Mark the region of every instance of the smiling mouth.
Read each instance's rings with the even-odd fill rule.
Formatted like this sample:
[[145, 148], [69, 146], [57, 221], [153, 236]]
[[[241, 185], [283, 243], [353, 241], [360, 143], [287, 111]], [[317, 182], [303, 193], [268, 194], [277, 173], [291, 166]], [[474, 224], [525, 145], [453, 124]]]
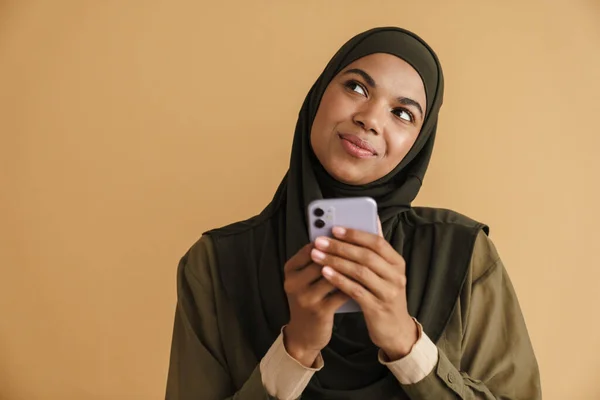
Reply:
[[371, 158], [377, 156], [377, 151], [366, 141], [362, 139], [355, 135], [349, 134], [345, 134], [339, 133], [338, 136], [342, 142], [342, 146], [347, 153], [353, 157], [363, 159], [367, 158]]

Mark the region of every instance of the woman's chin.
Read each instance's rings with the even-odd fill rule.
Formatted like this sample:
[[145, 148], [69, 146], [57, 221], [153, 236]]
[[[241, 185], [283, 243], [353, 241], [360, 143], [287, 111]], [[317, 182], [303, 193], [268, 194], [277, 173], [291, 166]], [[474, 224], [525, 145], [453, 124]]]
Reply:
[[319, 159], [324, 168], [330, 176], [339, 182], [350, 185], [357, 186], [367, 184], [376, 180], [379, 177], [373, 177], [373, 168], [376, 166], [372, 163], [377, 161], [375, 160], [361, 160], [349, 157], [344, 153], [340, 154], [331, 154], [324, 160]]
[[337, 168], [327, 169], [328, 173], [336, 180], [342, 183], [349, 185], [357, 186], [366, 184], [370, 182], [369, 178], [365, 176], [364, 171], [361, 171], [357, 168], [353, 168], [353, 166], [349, 166], [345, 169], [342, 165]]

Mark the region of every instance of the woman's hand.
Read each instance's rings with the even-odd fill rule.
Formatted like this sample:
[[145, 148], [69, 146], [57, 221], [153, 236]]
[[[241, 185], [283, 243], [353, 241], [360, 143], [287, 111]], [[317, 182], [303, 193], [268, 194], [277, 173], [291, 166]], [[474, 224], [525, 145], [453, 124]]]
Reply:
[[406, 288], [405, 261], [382, 236], [356, 230], [337, 227], [333, 229], [334, 239], [323, 237], [317, 239], [310, 256], [314, 262], [322, 266], [322, 275], [335, 287], [356, 301], [362, 309], [372, 342], [382, 350], [390, 360], [397, 360], [408, 354], [418, 337], [418, 329], [415, 322], [408, 313], [406, 297]]
[[321, 266], [312, 262], [310, 256], [313, 245], [309, 244], [304, 247], [285, 264], [284, 271], [285, 275], [284, 287], [288, 300], [290, 311], [290, 320], [284, 331], [284, 344], [287, 351], [291, 356], [307, 367], [312, 366], [320, 351], [327, 345], [331, 338], [335, 311], [349, 299], [345, 294], [338, 291], [334, 293], [335, 287], [321, 275]]

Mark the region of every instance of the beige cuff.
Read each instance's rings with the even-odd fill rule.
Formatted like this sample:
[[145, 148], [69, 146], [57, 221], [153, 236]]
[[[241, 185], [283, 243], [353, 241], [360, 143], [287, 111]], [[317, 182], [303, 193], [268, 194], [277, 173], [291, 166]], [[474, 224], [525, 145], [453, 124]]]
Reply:
[[438, 350], [436, 346], [423, 331], [421, 324], [416, 321], [418, 327], [419, 335], [417, 342], [413, 346], [410, 352], [404, 357], [398, 360], [389, 362], [387, 361], [384, 353], [380, 350], [379, 353], [379, 362], [387, 366], [399, 382], [404, 385], [415, 384], [431, 373], [437, 364], [438, 360]]
[[269, 395], [281, 400], [291, 400], [299, 398], [310, 380], [315, 373], [323, 368], [324, 362], [320, 353], [313, 368], [307, 368], [288, 354], [285, 348], [283, 340], [283, 327], [281, 333], [260, 362], [260, 370], [263, 384]]

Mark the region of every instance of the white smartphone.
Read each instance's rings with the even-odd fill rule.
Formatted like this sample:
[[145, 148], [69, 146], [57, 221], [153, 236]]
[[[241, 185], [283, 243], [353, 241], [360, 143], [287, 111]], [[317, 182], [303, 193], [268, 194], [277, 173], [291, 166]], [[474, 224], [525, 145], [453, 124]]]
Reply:
[[[378, 221], [377, 204], [374, 199], [367, 197], [356, 197], [354, 198], [346, 198], [324, 199], [316, 200], [310, 203], [307, 211], [308, 215], [309, 237], [311, 242], [314, 242], [317, 237], [321, 236], [332, 237], [332, 228], [335, 226], [364, 231], [378, 235]], [[335, 311], [338, 313], [361, 312], [359, 305], [354, 300], [350, 300]]]

